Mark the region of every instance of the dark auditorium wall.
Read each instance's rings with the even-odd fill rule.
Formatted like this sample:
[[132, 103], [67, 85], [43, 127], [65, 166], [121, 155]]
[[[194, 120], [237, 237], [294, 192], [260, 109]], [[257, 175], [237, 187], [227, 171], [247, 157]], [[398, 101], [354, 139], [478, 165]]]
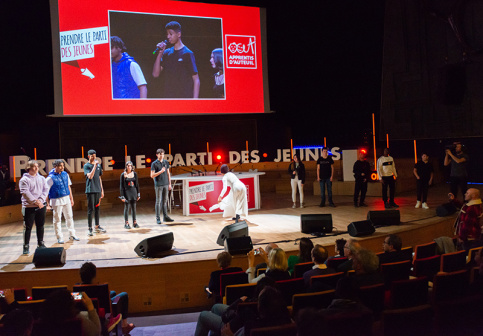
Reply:
[[[483, 50], [483, 2], [466, 0], [387, 0], [385, 8], [384, 45], [383, 62], [380, 139], [384, 139], [387, 132], [392, 139], [429, 139], [483, 136], [483, 130], [483, 55], [478, 51]], [[453, 17], [453, 30], [448, 21], [448, 17]], [[455, 30], [459, 32], [458, 37]]]

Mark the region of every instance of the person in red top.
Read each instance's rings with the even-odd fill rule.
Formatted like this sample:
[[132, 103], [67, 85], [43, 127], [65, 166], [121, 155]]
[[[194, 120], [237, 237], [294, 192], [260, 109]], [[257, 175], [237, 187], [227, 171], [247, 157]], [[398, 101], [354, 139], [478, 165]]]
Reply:
[[[458, 245], [467, 250], [480, 244], [481, 236], [481, 230], [480, 219], [482, 216], [482, 203], [479, 189], [471, 188], [466, 191], [464, 196], [467, 203], [462, 205], [458, 216], [455, 223], [455, 234], [457, 235]], [[450, 192], [449, 196], [452, 202], [458, 202]]]

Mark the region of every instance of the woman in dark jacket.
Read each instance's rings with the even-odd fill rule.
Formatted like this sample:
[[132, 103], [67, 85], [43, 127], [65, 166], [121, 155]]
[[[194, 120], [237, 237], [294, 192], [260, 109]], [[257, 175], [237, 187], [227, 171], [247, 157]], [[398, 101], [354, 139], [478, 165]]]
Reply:
[[126, 164], [125, 171], [121, 174], [120, 179], [120, 198], [124, 203], [124, 216], [125, 222], [124, 229], [131, 229], [128, 221], [129, 209], [131, 209], [134, 228], [140, 228], [136, 221], [136, 203], [140, 198], [140, 193], [139, 188], [138, 177], [136, 172], [134, 172], [134, 167], [132, 162], [128, 161]]
[[288, 173], [290, 174], [291, 178], [292, 196], [293, 204], [292, 208], [296, 208], [296, 202], [297, 186], [300, 194], [300, 208], [304, 207], [303, 200], [304, 202], [304, 197], [303, 186], [305, 182], [305, 167], [302, 161], [300, 161], [298, 154], [293, 154], [293, 160], [290, 164], [288, 168]]

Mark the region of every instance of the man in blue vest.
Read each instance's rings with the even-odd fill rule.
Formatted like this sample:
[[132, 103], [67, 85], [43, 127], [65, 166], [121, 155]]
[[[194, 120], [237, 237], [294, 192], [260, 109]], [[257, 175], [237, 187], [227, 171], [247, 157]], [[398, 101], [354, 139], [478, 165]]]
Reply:
[[77, 241], [79, 240], [75, 233], [72, 208], [74, 204], [74, 201], [71, 188], [72, 183], [67, 172], [64, 171], [64, 161], [59, 159], [53, 162], [53, 168], [49, 173], [46, 182], [50, 189], [47, 200], [47, 210], [53, 210], [53, 226], [59, 245], [64, 243], [61, 225], [62, 215], [63, 213], [65, 220], [69, 233], [70, 239]]

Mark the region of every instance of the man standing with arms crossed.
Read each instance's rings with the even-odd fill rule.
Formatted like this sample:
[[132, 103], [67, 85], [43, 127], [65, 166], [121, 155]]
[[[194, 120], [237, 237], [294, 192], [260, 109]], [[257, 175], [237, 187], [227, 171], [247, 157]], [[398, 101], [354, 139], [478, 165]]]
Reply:
[[84, 164], [84, 174], [86, 178], [86, 188], [85, 192], [87, 197], [87, 204], [88, 208], [87, 212], [88, 218], [88, 236], [93, 236], [92, 221], [92, 215], [94, 212], [95, 220], [95, 229], [97, 233], [106, 233], [106, 230], [99, 225], [100, 200], [104, 197], [101, 175], [102, 175], [102, 169], [101, 165], [96, 158], [96, 151], [92, 149], [88, 151], [88, 163]]
[[334, 172], [334, 162], [331, 156], [328, 155], [328, 148], [323, 146], [321, 157], [317, 161], [317, 180], [319, 181], [321, 194], [321, 200], [320, 207], [325, 207], [325, 186], [327, 186], [327, 194], [329, 202], [329, 206], [336, 207], [332, 199], [332, 184]]
[[169, 217], [167, 213], [167, 209], [168, 193], [171, 188], [171, 178], [169, 170], [169, 165], [168, 161], [164, 159], [165, 151], [161, 148], [156, 151], [157, 160], [152, 163], [150, 176], [153, 178], [155, 187], [156, 201], [155, 205], [156, 221], [157, 224], [162, 224], [160, 215], [162, 206], [163, 217], [164, 222], [173, 222], [174, 220]]
[[59, 244], [64, 244], [61, 225], [62, 215], [63, 213], [69, 233], [69, 238], [79, 242], [79, 239], [75, 233], [72, 208], [74, 204], [74, 201], [71, 188], [72, 183], [68, 174], [64, 169], [64, 162], [59, 159], [53, 162], [54, 169], [51, 170], [46, 180], [47, 185], [50, 188], [47, 200], [47, 209], [53, 209], [53, 225], [57, 240]]

